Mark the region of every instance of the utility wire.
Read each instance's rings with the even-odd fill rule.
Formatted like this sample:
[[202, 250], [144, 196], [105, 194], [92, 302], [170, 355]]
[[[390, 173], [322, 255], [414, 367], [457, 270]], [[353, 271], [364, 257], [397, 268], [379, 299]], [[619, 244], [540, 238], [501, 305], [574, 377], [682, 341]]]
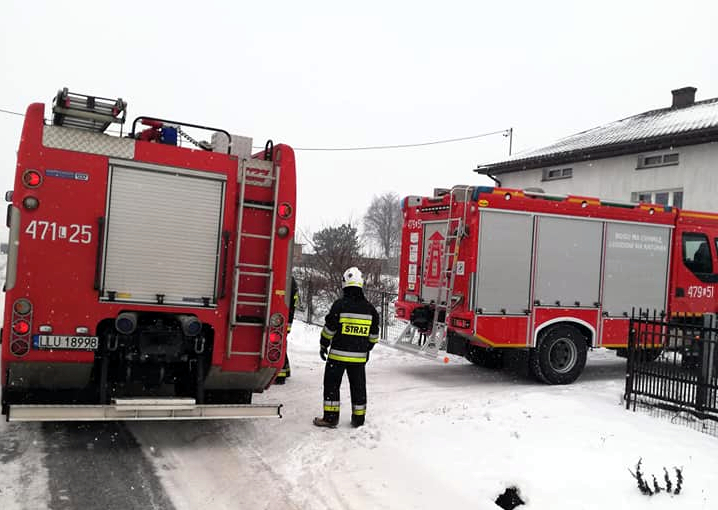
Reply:
[[373, 150], [400, 149], [442, 144], [463, 141], [485, 137], [497, 134], [503, 134], [508, 132], [508, 129], [499, 130], [470, 136], [432, 141], [407, 144], [384, 145], [372, 146], [346, 147], [324, 148], [310, 148], [302, 147], [294, 148], [295, 151], [350, 151]]
[[[295, 151], [313, 151], [317, 152], [321, 151], [325, 152], [334, 151], [354, 151], [377, 150], [385, 150], [411, 148], [457, 142], [481, 138], [498, 134], [502, 134], [507, 136], [511, 129], [503, 129], [470, 136], [407, 144], [380, 145], [372, 146], [336, 147], [297, 147], [292, 149]], [[24, 116], [24, 114], [4, 109], [0, 109], [1, 113]], [[263, 149], [263, 146], [253, 146], [254, 149]], [[118, 133], [117, 131], [109, 130], [107, 131]]]
[[24, 114], [22, 113], [11, 111], [10, 110], [0, 109], [0, 112], [8, 114], [16, 115], [20, 116], [24, 116]]

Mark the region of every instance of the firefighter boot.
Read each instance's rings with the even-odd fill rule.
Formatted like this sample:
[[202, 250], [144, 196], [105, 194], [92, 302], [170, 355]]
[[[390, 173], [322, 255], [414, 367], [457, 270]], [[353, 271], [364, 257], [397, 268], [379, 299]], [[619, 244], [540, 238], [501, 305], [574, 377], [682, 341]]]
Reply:
[[323, 418], [315, 417], [313, 421], [314, 425], [319, 427], [336, 428], [338, 422], [334, 421], [329, 421]]
[[351, 418], [351, 426], [355, 428], [363, 426], [365, 421], [365, 416], [363, 415], [355, 415], [353, 414]]

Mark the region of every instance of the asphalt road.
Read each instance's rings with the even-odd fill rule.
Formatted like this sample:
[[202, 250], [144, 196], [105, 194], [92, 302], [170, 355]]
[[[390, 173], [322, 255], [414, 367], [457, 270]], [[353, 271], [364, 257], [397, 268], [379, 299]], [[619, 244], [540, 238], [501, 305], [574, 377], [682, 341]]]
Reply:
[[10, 510], [18, 509], [83, 510], [107, 509], [138, 510], [174, 510], [151, 464], [143, 454], [140, 446], [124, 424], [119, 422], [67, 422], [35, 424], [1, 422], [0, 428], [0, 508]]

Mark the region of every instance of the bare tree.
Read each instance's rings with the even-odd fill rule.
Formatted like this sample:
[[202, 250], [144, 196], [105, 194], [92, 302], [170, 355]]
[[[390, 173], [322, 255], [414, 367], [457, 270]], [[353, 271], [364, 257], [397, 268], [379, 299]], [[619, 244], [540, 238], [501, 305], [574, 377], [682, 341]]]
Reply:
[[388, 259], [397, 254], [401, 238], [401, 209], [399, 196], [393, 192], [388, 192], [378, 196], [374, 196], [363, 220], [365, 236], [378, 244], [384, 257]]
[[343, 273], [348, 267], [358, 266], [364, 275], [366, 297], [376, 305], [381, 301], [381, 292], [395, 292], [394, 279], [382, 276], [382, 260], [364, 257], [362, 253], [363, 248], [356, 227], [350, 223], [340, 225], [327, 227], [315, 233], [309, 242], [315, 253], [304, 256], [306, 261], [303, 266], [294, 270], [300, 284], [300, 293], [304, 298], [307, 308], [307, 320], [311, 321], [314, 316], [321, 316], [332, 301], [341, 295]]

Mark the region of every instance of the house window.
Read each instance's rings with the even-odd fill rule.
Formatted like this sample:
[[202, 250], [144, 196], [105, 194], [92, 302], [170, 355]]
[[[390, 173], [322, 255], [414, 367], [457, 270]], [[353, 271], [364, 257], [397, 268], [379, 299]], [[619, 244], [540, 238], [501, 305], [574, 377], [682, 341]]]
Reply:
[[675, 190], [640, 191], [631, 193], [631, 202], [637, 202], [647, 203], [683, 208], [683, 189], [677, 189]]
[[666, 153], [668, 154], [648, 155], [642, 155], [638, 156], [637, 169], [653, 168], [662, 166], [677, 165], [679, 164], [679, 153]]
[[559, 169], [544, 169], [543, 174], [543, 181], [561, 179], [572, 178], [572, 168], [561, 168]]

